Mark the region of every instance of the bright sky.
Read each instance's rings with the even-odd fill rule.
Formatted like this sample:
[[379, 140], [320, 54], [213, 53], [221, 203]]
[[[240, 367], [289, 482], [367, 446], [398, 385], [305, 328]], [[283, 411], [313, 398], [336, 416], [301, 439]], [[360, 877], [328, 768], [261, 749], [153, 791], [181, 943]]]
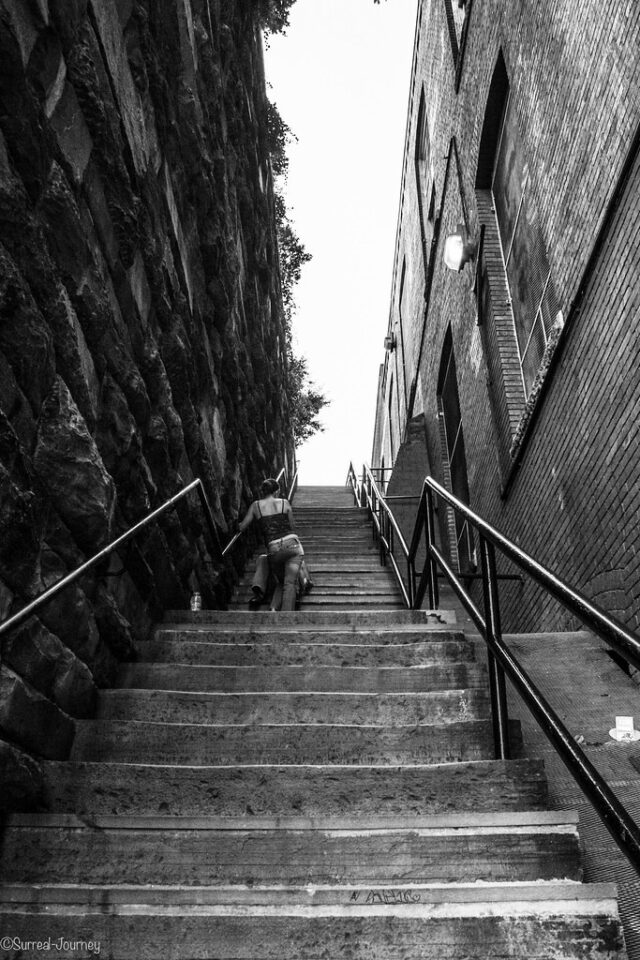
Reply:
[[363, 461], [370, 462], [379, 366], [384, 358], [383, 342], [387, 327], [417, 0], [388, 0], [376, 6], [372, 0], [300, 0], [292, 7], [287, 35], [271, 37], [265, 55], [270, 97], [299, 141], [289, 146], [289, 176], [285, 195], [294, 229], [314, 259], [305, 266], [294, 296], [299, 307], [294, 321], [294, 347], [307, 358], [311, 380], [332, 400], [321, 416], [326, 429], [298, 449], [301, 484], [342, 484], [351, 459], [358, 472]]

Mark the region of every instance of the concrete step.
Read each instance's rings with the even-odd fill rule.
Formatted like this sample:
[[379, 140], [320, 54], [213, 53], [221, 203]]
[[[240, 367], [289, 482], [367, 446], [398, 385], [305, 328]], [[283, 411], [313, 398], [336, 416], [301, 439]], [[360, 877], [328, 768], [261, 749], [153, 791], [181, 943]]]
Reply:
[[3, 841], [3, 882], [42, 883], [207, 885], [212, 886], [279, 884], [297, 886], [306, 884], [404, 886], [420, 883], [520, 882], [554, 879], [577, 880], [581, 878], [576, 814], [526, 812], [519, 814], [462, 815], [391, 821], [376, 817], [375, 821], [342, 819], [324, 821], [197, 818], [97, 817], [90, 825], [75, 816], [35, 814], [10, 817], [5, 826]]
[[491, 721], [472, 719], [443, 723], [425, 723], [409, 726], [318, 724], [240, 724], [234, 725], [130, 722], [114, 720], [78, 721], [70, 759], [74, 761], [136, 763], [142, 756], [148, 764], [220, 765], [295, 764], [330, 765], [387, 765], [453, 763], [486, 759], [493, 757], [493, 737]]
[[302, 529], [296, 524], [296, 533], [300, 536], [306, 551], [310, 552], [320, 548], [331, 549], [335, 546], [349, 547], [357, 552], [361, 547], [365, 549], [373, 548], [379, 549], [372, 539], [369, 527], [360, 525], [356, 527], [340, 526], [333, 530], [322, 531], [314, 527]]
[[55, 907], [85, 907], [91, 914], [103, 904], [113, 914], [124, 905], [214, 907], [241, 905], [244, 912], [251, 908], [339, 907], [350, 904], [354, 917], [360, 916], [357, 907], [386, 907], [389, 916], [394, 916], [396, 908], [415, 908], [421, 903], [432, 908], [457, 905], [458, 916], [471, 915], [477, 910], [491, 908], [493, 915], [521, 912], [522, 916], [534, 916], [538, 910], [544, 913], [554, 902], [558, 911], [581, 912], [580, 903], [606, 909], [605, 901], [615, 898], [615, 883], [589, 883], [549, 880], [533, 884], [467, 883], [423, 884], [406, 884], [388, 887], [375, 884], [331, 885], [296, 886], [272, 884], [248, 885], [174, 885], [44, 884], [36, 886], [16, 882], [0, 884], [1, 899], [7, 908], [36, 915], [42, 909], [55, 914]]
[[[399, 596], [397, 581], [386, 575], [374, 578], [366, 575], [358, 577], [345, 577], [341, 580], [338, 574], [330, 582], [321, 575], [313, 574], [314, 584], [311, 596], [306, 595], [302, 598], [302, 602], [313, 600], [324, 597], [336, 597], [343, 596], [363, 599], [368, 598], [375, 599], [381, 597], [395, 597]], [[249, 579], [238, 585], [236, 592], [237, 599], [247, 600], [253, 595], [250, 588], [251, 580]]]
[[311, 724], [322, 718], [330, 718], [332, 723], [345, 725], [364, 724], [394, 726], [410, 726], [426, 723], [449, 723], [469, 719], [485, 718], [489, 715], [488, 695], [485, 689], [476, 689], [410, 694], [327, 694], [321, 693], [221, 694], [189, 693], [149, 690], [109, 690], [100, 692], [97, 713], [98, 720], [139, 721], [188, 724]]
[[217, 627], [233, 627], [237, 629], [257, 629], [264, 626], [269, 630], [277, 630], [285, 627], [303, 631], [309, 629], [318, 630], [350, 627], [355, 631], [365, 628], [401, 628], [408, 625], [421, 626], [426, 629], [455, 624], [455, 615], [450, 611], [410, 610], [404, 609], [397, 611], [380, 610], [362, 611], [299, 611], [291, 612], [203, 610], [199, 611], [175, 610], [165, 610], [164, 624], [183, 626], [190, 625], [213, 625]]
[[[255, 627], [248, 624], [241, 628], [235, 628], [233, 622], [217, 625], [203, 623], [179, 625], [163, 624], [156, 627], [155, 636], [157, 642], [173, 642], [176, 648], [189, 643], [197, 644], [216, 643], [233, 645], [282, 644], [331, 644], [365, 646], [391, 646], [416, 643], [435, 644], [443, 643], [453, 639], [462, 643], [467, 651], [475, 647], [474, 641], [463, 638], [462, 634], [452, 631], [452, 624], [444, 623], [424, 629], [411, 624], [401, 625], [397, 627], [385, 626], [378, 629], [368, 627], [356, 631], [346, 626], [318, 625], [308, 622], [304, 629], [288, 626], [280, 620], [272, 627], [270, 621], [261, 616], [255, 622]], [[177, 660], [195, 663], [199, 660], [186, 656]], [[150, 658], [160, 660], [164, 658], [155, 656]]]
[[[316, 584], [311, 594], [303, 596], [300, 601], [300, 605], [314, 603], [334, 599], [352, 600], [361, 602], [365, 601], [373, 603], [377, 602], [399, 601], [400, 595], [396, 584], [388, 581], [384, 583], [380, 583], [372, 585], [328, 585]], [[241, 603], [248, 602], [252, 594], [248, 584], [240, 587], [236, 593], [236, 602]]]
[[[359, 571], [351, 569], [337, 570], [327, 567], [314, 567], [312, 574], [314, 585], [314, 592], [335, 588], [350, 589], [370, 589], [376, 591], [383, 587], [391, 587], [397, 591], [397, 581], [392, 571], [378, 566], [370, 570], [363, 570]], [[239, 584], [237, 589], [248, 588], [251, 583], [254, 570], [249, 569]]]
[[[304, 598], [298, 605], [297, 610], [318, 611], [328, 610], [337, 612], [364, 611], [373, 610], [400, 611], [406, 608], [404, 604], [400, 599], [388, 598], [383, 596], [373, 597], [351, 597], [347, 595], [334, 595], [314, 598], [313, 595]], [[242, 601], [232, 601], [228, 608], [233, 611], [240, 611], [247, 608], [246, 603]], [[263, 609], [268, 609], [268, 605], [264, 605]]]
[[163, 634], [149, 641], [141, 641], [136, 644], [137, 658], [142, 662], [212, 665], [268, 666], [304, 664], [332, 666], [405, 666], [424, 665], [429, 662], [473, 660], [474, 644], [461, 639], [456, 641], [445, 634], [444, 639], [424, 641], [420, 633], [402, 642], [394, 637], [394, 642], [380, 643], [375, 635], [371, 634], [365, 639], [358, 635], [351, 637], [333, 634], [331, 639], [322, 636], [306, 642], [297, 642], [297, 637], [262, 635], [258, 642], [241, 642], [247, 638], [242, 635], [236, 642], [215, 642], [183, 635], [179, 639]]
[[[156, 960], [170, 956], [201, 960], [304, 960], [321, 957], [347, 957], [351, 960], [396, 960], [400, 957], [428, 960], [492, 960], [517, 956], [529, 960], [622, 960], [626, 956], [613, 885], [541, 884], [533, 885], [467, 885], [382, 887], [365, 885], [334, 889], [307, 887], [277, 889], [156, 888], [117, 892], [105, 887], [54, 890], [54, 901], [20, 903], [18, 888], [12, 888], [17, 901], [4, 907], [0, 919], [18, 941], [78, 941], [119, 960]], [[52, 956], [46, 947], [28, 954], [37, 960]]]
[[296, 531], [302, 529], [323, 532], [330, 530], [340, 531], [345, 529], [358, 528], [365, 530], [371, 537], [371, 525], [365, 512], [343, 510], [334, 512], [316, 511], [300, 509], [295, 511], [294, 523]]
[[[343, 610], [341, 611], [378, 609], [395, 610], [402, 610], [405, 606], [395, 592], [379, 593], [373, 596], [367, 595], [359, 595], [354, 592], [314, 592], [314, 596], [301, 598], [298, 602], [296, 610]], [[235, 599], [229, 605], [230, 611], [252, 609], [248, 607], [249, 596], [246, 594]], [[269, 603], [262, 604], [262, 609], [269, 610]]]
[[290, 692], [409, 693], [486, 686], [486, 673], [477, 663], [459, 663], [433, 663], [410, 667], [341, 667], [316, 665], [274, 666], [218, 666], [183, 664], [143, 663], [124, 664], [120, 669], [116, 686], [126, 688], [176, 690], [199, 692]]
[[45, 808], [90, 817], [102, 814], [138, 814], [196, 816], [306, 816], [316, 818], [339, 816], [414, 816], [469, 810], [480, 811], [499, 810], [506, 811], [543, 809], [548, 798], [543, 765], [537, 760], [479, 761], [456, 764], [415, 764], [398, 767], [383, 765], [268, 765], [263, 763], [252, 766], [179, 765], [155, 766], [138, 760], [134, 763], [43, 762]]
[[363, 534], [338, 537], [304, 536], [300, 536], [307, 557], [313, 557], [317, 555], [342, 556], [346, 555], [351, 557], [355, 560], [375, 556], [380, 560], [380, 548], [369, 535]]
[[[317, 579], [319, 571], [325, 575], [334, 575], [339, 578], [345, 575], [350, 576], [370, 576], [378, 574], [391, 574], [390, 568], [381, 567], [377, 554], [363, 557], [354, 557], [348, 553], [340, 557], [315, 554], [306, 556], [307, 565], [311, 569], [313, 578]], [[242, 580], [250, 580], [256, 568], [255, 558], [247, 565]]]

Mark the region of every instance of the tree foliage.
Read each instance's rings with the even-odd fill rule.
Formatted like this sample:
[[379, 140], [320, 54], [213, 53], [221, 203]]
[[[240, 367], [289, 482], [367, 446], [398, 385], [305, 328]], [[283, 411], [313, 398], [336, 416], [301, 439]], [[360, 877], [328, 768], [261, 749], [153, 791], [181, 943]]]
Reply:
[[290, 404], [290, 414], [295, 446], [298, 446], [316, 433], [325, 430], [318, 417], [320, 411], [330, 402], [309, 379], [306, 359], [302, 357], [296, 357], [291, 351], [288, 360], [288, 393]]
[[292, 344], [292, 321], [296, 308], [294, 289], [300, 279], [302, 266], [312, 259], [296, 234], [288, 215], [286, 204], [281, 194], [275, 193], [275, 204], [277, 231], [281, 272], [281, 282], [287, 342], [287, 362], [286, 385], [294, 443], [296, 447], [324, 428], [318, 418], [319, 413], [330, 402], [309, 379], [306, 358], [295, 355]]
[[276, 185], [274, 200], [286, 337], [287, 363], [286, 387], [295, 446], [298, 445], [323, 428], [317, 416], [328, 401], [309, 379], [306, 359], [295, 355], [292, 345], [292, 322], [296, 310], [295, 288], [300, 279], [302, 267], [312, 259], [294, 230], [283, 195], [278, 189], [278, 182], [286, 182], [288, 170], [287, 146], [297, 138], [281, 117], [275, 103], [267, 102], [267, 138]]
[[312, 259], [311, 255], [306, 250], [294, 230], [288, 215], [285, 201], [280, 194], [276, 192], [275, 199], [275, 208], [281, 272], [281, 281], [285, 320], [289, 340], [291, 333], [292, 319], [296, 309], [294, 290], [300, 279], [303, 265]]
[[289, 15], [290, 9], [296, 0], [259, 0], [260, 8], [260, 18], [263, 29], [269, 33], [285, 33], [289, 25]]
[[288, 144], [298, 139], [282, 118], [276, 104], [267, 99], [266, 125], [267, 131], [267, 147], [270, 153], [271, 163], [274, 176], [286, 180], [288, 172], [288, 157], [286, 152]]

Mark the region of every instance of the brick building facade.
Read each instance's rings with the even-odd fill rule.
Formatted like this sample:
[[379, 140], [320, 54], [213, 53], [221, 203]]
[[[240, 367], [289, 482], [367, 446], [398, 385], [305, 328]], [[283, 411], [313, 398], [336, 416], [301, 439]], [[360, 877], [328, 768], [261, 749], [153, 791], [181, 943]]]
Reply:
[[[433, 475], [516, 542], [631, 627], [640, 624], [640, 567], [638, 419], [640, 413], [639, 234], [640, 7], [634, 2], [523, 2], [421, 0], [418, 11], [389, 321], [380, 378], [372, 466], [383, 469], [390, 488], [402, 486], [408, 436], [415, 450], [415, 425], [424, 417], [425, 456]], [[553, 600], [541, 596], [533, 585], [513, 584], [504, 590], [506, 628], [537, 629], [569, 626]], [[445, 240], [461, 223], [479, 246], [477, 254], [458, 274], [443, 264]], [[442, 529], [455, 560], [463, 570], [475, 564], [474, 542]]]

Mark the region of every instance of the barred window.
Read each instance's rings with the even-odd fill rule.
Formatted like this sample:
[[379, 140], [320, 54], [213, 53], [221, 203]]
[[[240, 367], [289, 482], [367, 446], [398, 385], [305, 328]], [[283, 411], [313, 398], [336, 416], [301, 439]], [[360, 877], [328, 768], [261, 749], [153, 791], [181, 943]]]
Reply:
[[530, 173], [526, 162], [512, 102], [510, 97], [504, 115], [494, 169], [492, 188], [515, 324], [520, 362], [525, 392], [529, 394], [542, 360], [550, 331], [558, 312], [558, 306], [546, 252], [539, 224], [536, 202], [531, 190]]
[[425, 247], [426, 261], [428, 261], [429, 246], [433, 237], [435, 220], [436, 197], [428, 122], [424, 89], [421, 93], [416, 134], [415, 159], [416, 178], [418, 187], [418, 200], [421, 225], [422, 241]]
[[473, 0], [444, 0], [446, 18], [450, 42], [453, 64], [455, 72], [455, 86], [456, 92], [459, 87], [469, 24], [469, 18]]
[[[444, 341], [439, 375], [437, 400], [440, 426], [444, 481], [446, 486], [459, 499], [466, 503], [470, 502], [463, 428], [451, 331], [449, 327]], [[460, 573], [470, 572], [474, 568], [472, 534], [466, 519], [451, 509], [447, 515], [451, 558]]]
[[515, 101], [511, 94], [505, 60], [499, 53], [488, 93], [479, 148], [476, 182], [476, 201], [479, 220], [484, 226], [484, 242], [478, 270], [480, 296], [478, 305], [482, 339], [487, 365], [489, 395], [501, 473], [506, 479], [511, 466], [512, 447], [529, 397], [540, 371], [551, 331], [559, 312], [554, 285], [541, 228], [532, 177], [518, 124]]

